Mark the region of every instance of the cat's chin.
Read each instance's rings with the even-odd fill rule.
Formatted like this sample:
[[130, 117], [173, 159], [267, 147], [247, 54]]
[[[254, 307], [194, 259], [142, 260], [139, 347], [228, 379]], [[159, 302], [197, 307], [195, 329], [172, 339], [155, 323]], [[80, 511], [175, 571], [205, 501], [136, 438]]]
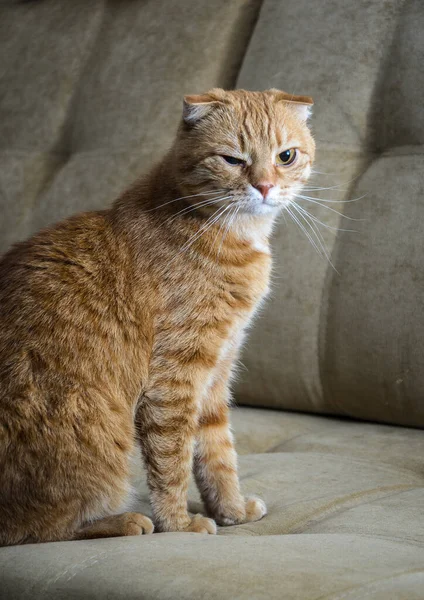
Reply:
[[254, 216], [259, 216], [273, 218], [283, 209], [285, 203], [272, 201], [261, 201], [253, 200], [245, 204], [241, 212]]

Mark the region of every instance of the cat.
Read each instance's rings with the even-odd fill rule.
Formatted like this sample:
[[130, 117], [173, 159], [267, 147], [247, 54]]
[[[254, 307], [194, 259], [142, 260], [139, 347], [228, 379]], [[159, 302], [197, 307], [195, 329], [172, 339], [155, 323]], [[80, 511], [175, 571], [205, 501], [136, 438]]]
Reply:
[[[229, 425], [230, 379], [248, 325], [268, 292], [271, 261], [269, 238], [276, 217], [309, 177], [316, 147], [306, 122], [313, 102], [308, 96], [293, 96], [274, 89], [261, 92], [212, 90], [206, 94], [184, 97], [182, 118], [174, 143], [161, 162], [120, 196], [110, 209], [76, 215], [16, 245], [0, 260], [0, 545], [147, 534], [153, 531], [186, 531], [215, 534], [217, 525], [232, 525], [261, 519], [267, 512], [262, 499], [242, 497], [237, 472], [237, 458]], [[131, 510], [130, 460], [140, 446], [147, 472], [153, 520]], [[208, 516], [187, 513], [187, 488], [192, 469]]]

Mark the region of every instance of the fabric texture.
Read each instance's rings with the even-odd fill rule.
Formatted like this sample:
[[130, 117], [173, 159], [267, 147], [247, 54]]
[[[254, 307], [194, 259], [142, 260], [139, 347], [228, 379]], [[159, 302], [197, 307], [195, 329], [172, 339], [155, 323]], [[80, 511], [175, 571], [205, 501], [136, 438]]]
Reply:
[[[424, 5], [420, 0], [340, 1], [217, 0], [209, 3], [192, 0], [95, 0], [0, 2], [0, 252], [46, 225], [75, 212], [106, 207], [134, 179], [141, 174], [168, 148], [180, 117], [182, 94], [201, 92], [215, 86], [260, 89], [276, 87], [298, 94], [311, 94], [316, 102], [312, 124], [318, 146], [316, 171], [310, 187], [334, 188], [305, 194], [335, 201], [324, 206], [304, 201], [300, 203], [326, 225], [321, 230], [333, 266], [319, 257], [293, 223], [279, 223], [273, 241], [275, 260], [273, 292], [256, 323], [246, 347], [237, 388], [237, 401], [257, 407], [235, 409], [233, 417], [243, 492], [264, 497], [270, 513], [260, 522], [219, 529], [218, 536], [172, 534], [0, 548], [0, 599], [189, 599], [424, 600], [424, 435], [421, 430], [325, 417], [330, 413], [368, 420], [423, 427], [424, 419], [423, 273], [421, 267], [424, 114], [422, 110]], [[138, 510], [150, 514], [145, 476], [139, 462], [133, 467]], [[190, 510], [203, 510], [194, 484], [190, 490]], [[317, 416], [266, 409], [257, 406], [321, 413]], [[357, 228], [358, 233], [337, 231], [331, 228]]]
[[215, 86], [233, 87], [260, 5], [259, 0], [219, 0], [209, 3], [194, 0], [138, 1], [74, 0], [70, 2], [47, 0], [23, 3], [12, 0], [0, 4], [0, 177], [0, 252], [5, 251], [11, 243], [23, 239], [40, 228], [76, 212], [107, 207], [133, 180], [147, 170], [164, 152], [171, 143], [181, 115], [183, 94], [198, 93]]
[[[316, 171], [310, 186], [336, 189], [307, 192], [309, 196], [332, 200], [324, 206], [299, 200], [323, 225], [316, 223], [332, 264], [319, 256], [296, 224], [280, 222], [274, 237], [275, 274], [272, 294], [254, 328], [243, 361], [247, 367], [236, 390], [238, 401], [248, 404], [332, 414], [420, 427], [424, 425], [423, 337], [422, 313], [423, 279], [420, 264], [423, 177], [422, 150], [424, 119], [421, 107], [424, 9], [420, 0], [345, 3], [329, 0], [314, 4], [304, 0], [289, 5], [273, 0], [238, 0], [234, 2], [198, 3], [193, 0], [157, 2], [85, 2], [59, 3], [54, 0], [25, 3], [6, 2], [0, 5], [1, 84], [0, 117], [0, 252], [44, 226], [76, 212], [106, 207], [128, 184], [145, 171], [169, 146], [180, 116], [182, 95], [216, 86], [261, 89], [273, 86], [297, 93], [311, 94], [316, 100], [312, 125], [318, 144]], [[333, 228], [358, 230], [336, 232]]]
[[[248, 370], [241, 378], [237, 390], [240, 401], [248, 404], [344, 415], [369, 420], [424, 427], [424, 336], [423, 303], [424, 275], [421, 261], [424, 177], [423, 159], [424, 117], [419, 96], [424, 88], [424, 5], [420, 0], [342, 3], [334, 0], [313, 3], [303, 0], [290, 4], [265, 0], [236, 86], [254, 90], [273, 86], [297, 94], [309, 94], [316, 100], [312, 125], [317, 144], [317, 160], [310, 186], [326, 188], [303, 193], [311, 198], [331, 199], [331, 203], [300, 200], [300, 205], [325, 224], [314, 223], [320, 230], [332, 264], [319, 256], [295, 223], [282, 221], [275, 231], [273, 292], [250, 337], [243, 360]], [[331, 228], [352, 229], [357, 231], [335, 231]]]
[[[422, 515], [424, 496], [424, 434], [417, 430], [252, 408], [240, 408], [232, 412], [239, 460], [243, 493], [260, 495], [267, 503], [268, 515], [260, 522], [219, 529], [218, 537], [193, 534], [156, 534], [152, 536], [21, 546], [0, 549], [0, 598], [23, 600], [37, 598], [114, 598], [173, 599], [223, 598], [359, 600], [363, 598], [416, 600], [424, 598], [424, 522]], [[150, 515], [145, 477], [140, 466], [136, 464], [134, 482], [139, 498], [137, 508]], [[189, 496], [189, 507], [194, 512], [201, 510], [198, 494], [193, 484]]]

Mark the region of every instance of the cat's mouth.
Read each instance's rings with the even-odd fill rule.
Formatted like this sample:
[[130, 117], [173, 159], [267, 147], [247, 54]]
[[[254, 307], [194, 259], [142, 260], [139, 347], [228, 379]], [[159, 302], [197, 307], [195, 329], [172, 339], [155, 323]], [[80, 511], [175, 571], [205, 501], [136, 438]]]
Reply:
[[[229, 189], [222, 191], [216, 192], [217, 197], [202, 201], [202, 205], [206, 205], [206, 208], [210, 208], [232, 206], [236, 208], [238, 214], [244, 214], [273, 217], [280, 211], [289, 206], [292, 200], [292, 194], [285, 190], [275, 190], [275, 192], [264, 197], [260, 192], [251, 186], [251, 189]], [[207, 192], [210, 194], [215, 192]], [[212, 207], [207, 205], [212, 204]]]
[[255, 190], [248, 190], [243, 194], [235, 195], [234, 200], [240, 204], [241, 211], [249, 214], [266, 216], [264, 215], [274, 216], [281, 210], [290, 205], [292, 198], [292, 194], [286, 192], [282, 194], [281, 190], [275, 192], [264, 197], [260, 193]]
[[263, 216], [267, 215], [272, 216], [276, 214], [284, 205], [279, 198], [259, 198], [250, 196], [246, 196], [244, 200], [245, 201], [241, 201], [242, 211], [254, 215], [261, 215]]

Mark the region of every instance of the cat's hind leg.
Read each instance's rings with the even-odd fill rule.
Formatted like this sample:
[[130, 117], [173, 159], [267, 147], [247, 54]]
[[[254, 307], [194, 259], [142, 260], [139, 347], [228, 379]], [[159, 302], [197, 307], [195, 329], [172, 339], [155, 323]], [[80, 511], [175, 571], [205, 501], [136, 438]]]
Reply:
[[76, 540], [125, 536], [134, 536], [153, 533], [154, 527], [152, 521], [147, 517], [140, 513], [134, 512], [127, 512], [103, 518], [81, 527], [76, 531], [72, 539]]
[[0, 431], [7, 433], [0, 440], [0, 546], [19, 544], [150, 533], [153, 529], [150, 519], [137, 513], [127, 513], [131, 510], [132, 496], [130, 461], [134, 453], [134, 429], [130, 413], [111, 411], [100, 396], [92, 398], [87, 394], [86, 398], [78, 397], [78, 412], [73, 405], [73, 398], [64, 398], [58, 406], [42, 411], [34, 398], [20, 398], [19, 410], [26, 410], [33, 418], [18, 419], [16, 401], [7, 413], [8, 404], [0, 413]]

